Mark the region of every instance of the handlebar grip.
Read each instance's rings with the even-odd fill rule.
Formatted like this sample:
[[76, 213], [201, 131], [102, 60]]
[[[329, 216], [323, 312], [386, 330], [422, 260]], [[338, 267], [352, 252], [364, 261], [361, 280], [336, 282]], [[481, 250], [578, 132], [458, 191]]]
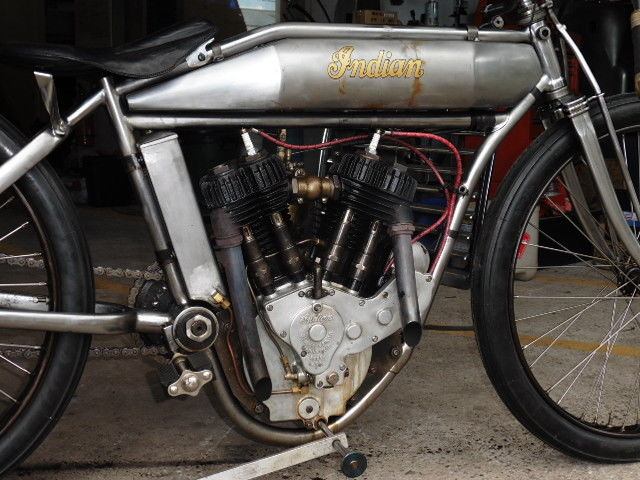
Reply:
[[631, 16], [631, 30], [634, 55], [634, 67], [635, 77], [634, 81], [636, 94], [640, 97], [640, 9], [635, 9]]

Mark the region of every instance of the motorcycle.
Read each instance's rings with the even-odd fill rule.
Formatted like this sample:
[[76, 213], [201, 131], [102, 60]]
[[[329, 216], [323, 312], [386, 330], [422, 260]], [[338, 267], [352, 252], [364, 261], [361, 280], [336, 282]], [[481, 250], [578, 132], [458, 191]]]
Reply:
[[[577, 45], [556, 16], [551, 1], [518, 0], [490, 6], [490, 22], [476, 29], [284, 23], [263, 27], [221, 42], [208, 22], [191, 22], [112, 50], [87, 51], [62, 45], [0, 45], [0, 62], [32, 68], [51, 123], [29, 141], [0, 117], [0, 209], [3, 219], [0, 296], [2, 425], [0, 431], [0, 472], [8, 471], [35, 449], [62, 414], [80, 378], [92, 335], [139, 333], [162, 342], [167, 360], [160, 377], [169, 397], [196, 396], [204, 386], [212, 390], [222, 413], [245, 435], [260, 442], [293, 447], [343, 431], [375, 401], [410, 360], [462, 232], [462, 226], [498, 147], [529, 110], [538, 106], [545, 129], [513, 166], [489, 206], [475, 245], [471, 286], [476, 337], [489, 378], [507, 407], [533, 434], [565, 453], [590, 460], [627, 462], [640, 460], [640, 368], [637, 348], [622, 343], [637, 341], [636, 298], [640, 288], [640, 245], [638, 238], [640, 204], [631, 168], [640, 151], [640, 101], [629, 94], [606, 99]], [[143, 277], [138, 308], [95, 302], [91, 260], [74, 208], [46, 157], [100, 106], [107, 110], [152, 240], [159, 266], [152, 281]], [[244, 150], [238, 158], [212, 159], [212, 167], [193, 188], [180, 143], [181, 128], [237, 128]], [[53, 76], [62, 74], [99, 78], [95, 93], [65, 116], [60, 114]], [[594, 93], [591, 97], [573, 95], [567, 87], [567, 51], [573, 52]], [[442, 203], [438, 213], [416, 233], [414, 196], [418, 190]], [[283, 129], [277, 136], [268, 131], [287, 128], [326, 128], [321, 144], [290, 144]], [[482, 135], [483, 141], [472, 157], [446, 135], [454, 131]], [[367, 464], [362, 457], [351, 455], [342, 467], [346, 475], [357, 476]], [[296, 159], [306, 151], [321, 151], [312, 173]], [[449, 163], [449, 178], [430, 156], [434, 144]], [[550, 271], [554, 278], [535, 288], [521, 278], [542, 277]], [[415, 172], [429, 176], [436, 188], [419, 189]], [[520, 261], [527, 251], [542, 261], [532, 267]], [[631, 24], [637, 41], [640, 6], [636, 4]], [[199, 201], [204, 201], [209, 222], [204, 222]], [[503, 17], [520, 26], [505, 30]]]

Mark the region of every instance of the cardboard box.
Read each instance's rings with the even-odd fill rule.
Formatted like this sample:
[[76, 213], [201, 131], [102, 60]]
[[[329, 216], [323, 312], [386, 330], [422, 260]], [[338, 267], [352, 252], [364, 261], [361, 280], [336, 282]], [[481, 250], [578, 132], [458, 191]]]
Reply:
[[396, 12], [389, 12], [377, 10], [359, 10], [355, 12], [355, 19], [354, 23], [373, 25], [398, 25], [399, 23], [398, 17]]

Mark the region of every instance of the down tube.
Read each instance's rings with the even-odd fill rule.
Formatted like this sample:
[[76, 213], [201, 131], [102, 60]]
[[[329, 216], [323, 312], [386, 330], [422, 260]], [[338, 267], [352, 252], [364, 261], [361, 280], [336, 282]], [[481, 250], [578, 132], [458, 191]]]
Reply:
[[466, 177], [461, 186], [461, 191], [468, 192], [463, 196], [459, 197], [454, 212], [450, 227], [445, 238], [445, 244], [441, 255], [434, 265], [432, 282], [433, 288], [424, 313], [423, 322], [425, 322], [434, 299], [436, 292], [449, 261], [450, 256], [454, 246], [455, 240], [469, 205], [471, 194], [480, 180], [485, 169], [497, 148], [512, 129], [534, 105], [539, 97], [547, 88], [549, 84], [549, 78], [545, 75], [540, 80], [534, 89], [522, 100], [516, 106], [509, 114], [505, 122], [498, 126], [487, 138], [478, 151]]

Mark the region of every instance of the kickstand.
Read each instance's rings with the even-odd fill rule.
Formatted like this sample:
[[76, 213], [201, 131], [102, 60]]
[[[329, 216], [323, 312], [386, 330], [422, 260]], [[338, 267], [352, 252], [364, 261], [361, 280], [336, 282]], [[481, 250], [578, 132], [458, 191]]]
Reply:
[[348, 450], [347, 436], [343, 433], [333, 434], [324, 423], [320, 421], [319, 426], [326, 437], [255, 461], [243, 464], [225, 471], [201, 478], [198, 480], [251, 480], [272, 473], [315, 459], [337, 452], [343, 456], [341, 467], [342, 473], [349, 478], [359, 477], [365, 470], [367, 466], [366, 457], [361, 453]]

